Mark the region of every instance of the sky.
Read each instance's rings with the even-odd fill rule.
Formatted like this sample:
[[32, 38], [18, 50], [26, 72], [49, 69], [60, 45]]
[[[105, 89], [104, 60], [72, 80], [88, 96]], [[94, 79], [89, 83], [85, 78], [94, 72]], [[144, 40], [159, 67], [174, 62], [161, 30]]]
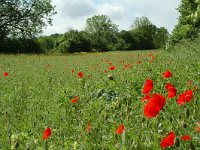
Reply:
[[84, 30], [86, 23], [87, 18], [97, 15], [105, 14], [111, 19], [113, 23], [118, 25], [119, 30], [129, 30], [134, 21], [136, 17], [140, 17], [144, 16], [148, 18], [152, 23], [158, 27], [163, 27], [167, 28], [170, 33], [177, 23], [177, 18], [180, 16], [176, 8], [181, 4], [181, 0], [52, 0], [52, 3], [55, 7], [57, 14], [53, 16], [53, 26], [47, 26], [44, 30], [43, 35], [50, 35], [56, 33], [63, 33], [67, 32], [67, 30], [71, 28], [80, 30]]

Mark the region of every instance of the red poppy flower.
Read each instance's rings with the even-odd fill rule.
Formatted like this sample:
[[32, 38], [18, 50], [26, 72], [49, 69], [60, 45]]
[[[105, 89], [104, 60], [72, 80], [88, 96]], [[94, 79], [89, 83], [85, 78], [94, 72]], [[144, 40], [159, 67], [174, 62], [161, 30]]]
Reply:
[[126, 64], [123, 68], [123, 70], [126, 70], [127, 68]]
[[175, 133], [173, 132], [168, 133], [168, 136], [163, 139], [162, 140], [160, 144], [161, 148], [164, 148], [174, 145], [175, 141]]
[[74, 73], [75, 71], [76, 70], [72, 69], [71, 72]]
[[4, 72], [4, 76], [8, 76], [8, 72]]
[[115, 133], [118, 134], [122, 134], [124, 130], [124, 128], [125, 128], [123, 124], [122, 124], [118, 126], [118, 128]]
[[45, 129], [45, 130], [43, 134], [42, 139], [44, 140], [48, 139], [51, 135], [51, 130], [52, 129], [49, 128]]
[[145, 105], [144, 110], [144, 115], [148, 118], [152, 118], [156, 116], [157, 116], [161, 109], [165, 106], [166, 102], [165, 97], [159, 94], [155, 94], [151, 97], [153, 98], [150, 98], [147, 104]]
[[192, 84], [193, 82], [192, 81], [188, 81], [187, 84], [188, 85]]
[[168, 83], [165, 85], [165, 89], [168, 90], [169, 87], [174, 85], [170, 84], [172, 83]]
[[181, 140], [185, 141], [189, 141], [191, 138], [191, 136], [189, 135], [183, 135], [185, 136], [181, 136]]
[[176, 96], [177, 90], [175, 87], [172, 86], [168, 88], [168, 98], [172, 98]]
[[165, 87], [168, 91], [168, 98], [174, 98], [172, 97], [176, 96], [177, 90], [171, 83], [167, 83]]
[[142, 93], [146, 94], [150, 92], [153, 88], [153, 81], [151, 80], [146, 80], [146, 82], [143, 89]]
[[83, 72], [78, 72], [78, 77], [81, 78], [83, 77]]
[[114, 70], [115, 68], [115, 66], [112, 66], [108, 69], [110, 70]]
[[86, 130], [86, 132], [89, 132], [91, 130], [91, 126], [90, 122], [88, 122]]
[[172, 76], [172, 74], [168, 69], [165, 73], [164, 71], [163, 78], [168, 78]]
[[71, 100], [71, 103], [76, 103], [78, 99], [78, 96], [75, 96], [77, 97], [73, 97], [75, 98]]
[[179, 95], [177, 102], [178, 105], [182, 105], [186, 103], [186, 102], [190, 102], [193, 96], [193, 94], [192, 90], [188, 90], [183, 93]]
[[151, 97], [150, 98], [150, 93], [147, 93], [142, 99], [141, 101], [143, 102], [150, 99]]
[[155, 58], [154, 58], [153, 54], [151, 57], [151, 61], [149, 62], [153, 62]]

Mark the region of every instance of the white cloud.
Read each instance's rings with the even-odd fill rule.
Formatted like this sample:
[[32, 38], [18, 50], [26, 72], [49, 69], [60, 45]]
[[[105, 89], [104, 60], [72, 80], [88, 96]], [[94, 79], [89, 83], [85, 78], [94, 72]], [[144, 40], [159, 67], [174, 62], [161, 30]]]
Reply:
[[60, 10], [61, 14], [63, 17], [78, 18], [84, 17], [92, 14], [95, 13], [96, 9], [95, 11], [95, 5], [89, 0], [66, 0], [61, 2], [63, 2], [63, 5], [59, 8], [61, 8]]
[[182, 0], [170, 0], [166, 1], [162, 0], [111, 0], [113, 1], [105, 0], [52, 0], [53, 3], [56, 7], [57, 14], [53, 18], [53, 26], [48, 26], [44, 31], [44, 35], [49, 35], [55, 33], [62, 33], [66, 32], [69, 27], [80, 30], [84, 29], [86, 20], [89, 17], [100, 14], [106, 14], [115, 24], [119, 25], [119, 29], [123, 29], [128, 30], [131, 25], [136, 17], [147, 16], [150, 20], [150, 21], [158, 27], [164, 26], [171, 32], [175, 24], [177, 24], [177, 19], [179, 15], [176, 9]]
[[107, 17], [109, 17], [113, 20], [119, 20], [123, 19], [124, 16], [125, 18], [125, 11], [123, 7], [122, 6], [112, 5], [108, 3], [106, 3], [102, 4], [102, 5], [98, 7], [97, 13], [100, 14], [105, 14], [109, 16]]

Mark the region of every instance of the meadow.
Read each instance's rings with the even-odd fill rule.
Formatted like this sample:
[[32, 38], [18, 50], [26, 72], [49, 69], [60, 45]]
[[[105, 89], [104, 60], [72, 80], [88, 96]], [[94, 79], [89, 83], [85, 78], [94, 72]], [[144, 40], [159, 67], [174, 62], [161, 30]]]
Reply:
[[[120, 51], [101, 53], [84, 53], [68, 55], [0, 55], [0, 149], [5, 150], [11, 149], [28, 150], [41, 150], [45, 149], [54, 150], [71, 149], [94, 150], [102, 149], [107, 150], [123, 149], [124, 150], [159, 150], [163, 148], [169, 149], [188, 150], [200, 150], [200, 98], [199, 94], [200, 82], [200, 73], [199, 50], [190, 49], [184, 50], [172, 52], [167, 52], [163, 50], [141, 51]], [[154, 99], [156, 94], [163, 98], [163, 104], [156, 113], [154, 110], [148, 109], [145, 113], [145, 108], [148, 103]], [[166, 87], [167, 83], [171, 83], [177, 92], [172, 91], [172, 96], [169, 96], [170, 89]], [[181, 103], [177, 103], [181, 96], [185, 100]], [[168, 76], [163, 75], [167, 71], [172, 72]], [[192, 91], [192, 94], [184, 95], [187, 91]], [[149, 85], [147, 80], [151, 80], [153, 83]]]

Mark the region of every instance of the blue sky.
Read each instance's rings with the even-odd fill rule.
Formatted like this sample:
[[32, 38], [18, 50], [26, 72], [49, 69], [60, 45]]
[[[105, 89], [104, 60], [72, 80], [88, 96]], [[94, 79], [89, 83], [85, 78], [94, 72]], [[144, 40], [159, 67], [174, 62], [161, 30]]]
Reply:
[[177, 18], [179, 17], [179, 13], [176, 9], [180, 4], [182, 0], [166, 0], [168, 1], [160, 0], [52, 0], [52, 2], [56, 7], [57, 14], [53, 18], [53, 26], [48, 26], [44, 31], [43, 35], [48, 35], [56, 33], [62, 33], [66, 32], [70, 28], [75, 28], [73, 29], [83, 30], [85, 26], [86, 19], [94, 15], [105, 14], [112, 20], [112, 22], [118, 25], [120, 30], [124, 29], [127, 30], [129, 29], [136, 17], [140, 17], [144, 16], [148, 17], [150, 21], [158, 27], [165, 27], [171, 32], [177, 23]]

